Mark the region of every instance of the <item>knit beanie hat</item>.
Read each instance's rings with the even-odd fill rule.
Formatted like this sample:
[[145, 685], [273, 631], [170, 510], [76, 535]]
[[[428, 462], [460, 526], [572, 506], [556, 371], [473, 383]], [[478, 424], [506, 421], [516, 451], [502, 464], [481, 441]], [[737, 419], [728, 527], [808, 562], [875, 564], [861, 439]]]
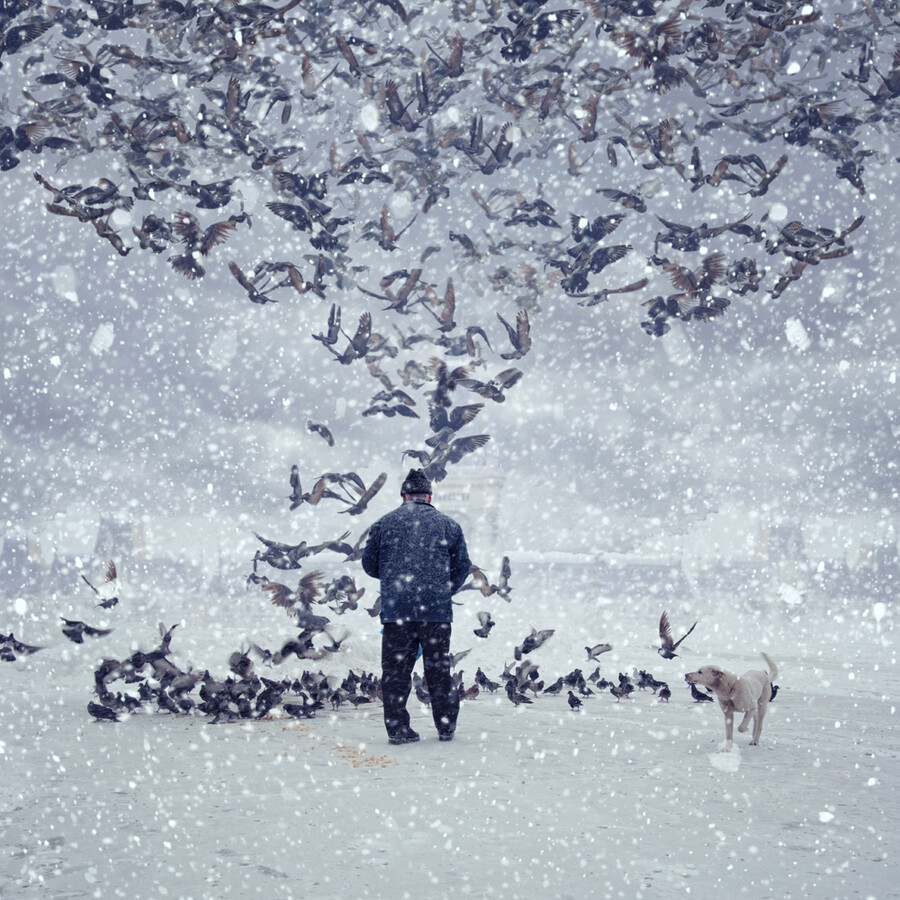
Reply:
[[432, 485], [430, 480], [422, 469], [410, 469], [401, 487], [401, 494], [406, 495], [432, 495]]

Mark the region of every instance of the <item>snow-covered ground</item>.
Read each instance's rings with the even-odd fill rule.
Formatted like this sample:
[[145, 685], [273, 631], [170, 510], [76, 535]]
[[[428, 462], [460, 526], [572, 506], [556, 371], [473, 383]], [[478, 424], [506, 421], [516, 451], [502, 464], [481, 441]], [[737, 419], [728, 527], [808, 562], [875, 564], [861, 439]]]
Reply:
[[[548, 683], [577, 666], [591, 673], [583, 646], [609, 640], [615, 648], [600, 659], [603, 676], [644, 667], [673, 687], [668, 705], [647, 691], [619, 703], [607, 693], [586, 698], [581, 711], [571, 712], [564, 694], [514, 708], [502, 691], [464, 703], [455, 742], [438, 743], [427, 709], [412, 698], [413, 725], [423, 734], [419, 744], [391, 748], [383, 730], [380, 707], [345, 707], [304, 722], [282, 717], [212, 726], [206, 717], [139, 713], [117, 724], [96, 724], [86, 712], [97, 661], [158, 644], [157, 621], [181, 623], [171, 642], [174, 661], [226, 675], [228, 653], [251, 639], [270, 646], [291, 633], [290, 623], [254, 592], [234, 598], [163, 596], [128, 600], [89, 622], [114, 627], [111, 636], [75, 646], [56, 631], [59, 613], [88, 619], [87, 607], [45, 608], [19, 600], [2, 629], [47, 649], [3, 666], [4, 700], [0, 709], [0, 897], [194, 898], [609, 897], [889, 898], [898, 896], [898, 785], [896, 621], [893, 608], [852, 600], [747, 611], [737, 601], [669, 607], [676, 633], [702, 614], [682, 658], [666, 662], [653, 652], [659, 607], [564, 595], [514, 598], [509, 605], [464, 593], [454, 629], [454, 650], [473, 650], [460, 664], [469, 685], [478, 666], [495, 679], [529, 629], [554, 627], [557, 633], [531, 657]], [[693, 703], [682, 674], [709, 660], [738, 672], [761, 666], [762, 649], [778, 663], [780, 693], [770, 708], [759, 748], [738, 734], [732, 754], [720, 753], [724, 723], [715, 703]], [[380, 635], [362, 605], [336, 622], [351, 632], [341, 652], [327, 662], [327, 674], [376, 669]], [[472, 636], [476, 610], [490, 608], [498, 624], [486, 642]], [[294, 660], [264, 674], [296, 677], [303, 667]]]

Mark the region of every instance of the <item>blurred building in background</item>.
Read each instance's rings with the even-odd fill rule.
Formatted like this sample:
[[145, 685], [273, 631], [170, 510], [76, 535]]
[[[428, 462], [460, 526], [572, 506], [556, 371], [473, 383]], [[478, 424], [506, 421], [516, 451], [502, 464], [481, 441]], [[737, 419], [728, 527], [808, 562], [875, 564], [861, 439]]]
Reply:
[[[434, 485], [434, 504], [463, 526], [472, 560], [496, 581], [504, 554], [511, 558], [514, 597], [542, 594], [595, 596], [633, 603], [643, 600], [671, 605], [694, 598], [726, 598], [741, 605], [762, 606], [781, 600], [791, 605], [812, 598], [894, 600], [900, 591], [900, 555], [893, 521], [875, 516], [768, 520], [764, 515], [741, 515], [725, 521], [710, 517], [702, 524], [705, 530], [681, 535], [668, 552], [661, 552], [659, 543], [621, 552], [569, 552], [548, 546], [540, 527], [525, 521], [518, 534], [527, 534], [532, 545], [509, 548], [500, 530], [501, 512], [508, 480], [494, 455], [481, 452], [448, 469], [446, 478]], [[163, 589], [222, 595], [243, 592], [257, 541], [246, 527], [226, 531], [223, 523], [201, 518], [144, 518], [139, 524], [122, 517], [81, 513], [42, 532], [11, 528], [0, 534], [0, 598], [38, 596], [92, 599], [82, 575], [99, 588], [110, 560], [130, 593]], [[344, 564], [341, 557], [320, 556], [318, 565], [352, 572], [357, 563]]]
[[434, 484], [434, 503], [436, 507], [457, 521], [463, 529], [472, 560], [481, 566], [488, 567], [490, 560], [498, 553], [502, 543], [499, 529], [500, 507], [506, 476], [500, 467], [498, 459], [490, 452], [488, 446], [465, 458], [460, 463], [448, 467], [446, 478]]

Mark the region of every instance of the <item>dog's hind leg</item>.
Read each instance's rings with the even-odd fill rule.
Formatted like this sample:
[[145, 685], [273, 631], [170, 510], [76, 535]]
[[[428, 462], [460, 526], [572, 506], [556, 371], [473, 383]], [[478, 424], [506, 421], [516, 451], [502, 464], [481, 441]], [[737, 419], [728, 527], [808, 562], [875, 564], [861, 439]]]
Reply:
[[767, 698], [761, 701], [756, 712], [752, 737], [750, 744], [752, 746], [758, 745], [761, 734], [763, 722], [766, 713], [768, 702]]
[[[738, 731], [743, 734], [747, 729], [751, 718], [756, 719], [756, 710], [747, 710], [744, 715], [742, 720], [738, 726]], [[756, 730], [755, 727], [755, 720], [754, 723], [754, 734]]]

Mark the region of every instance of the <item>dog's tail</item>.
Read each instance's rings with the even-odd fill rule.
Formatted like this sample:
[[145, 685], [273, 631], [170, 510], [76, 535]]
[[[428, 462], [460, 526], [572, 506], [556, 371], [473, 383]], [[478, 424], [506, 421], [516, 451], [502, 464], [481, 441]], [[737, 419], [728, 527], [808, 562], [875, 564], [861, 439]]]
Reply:
[[774, 661], [764, 652], [761, 654], [764, 659], [768, 667], [770, 675], [770, 679], [773, 680], [778, 677], [778, 670], [776, 665]]

